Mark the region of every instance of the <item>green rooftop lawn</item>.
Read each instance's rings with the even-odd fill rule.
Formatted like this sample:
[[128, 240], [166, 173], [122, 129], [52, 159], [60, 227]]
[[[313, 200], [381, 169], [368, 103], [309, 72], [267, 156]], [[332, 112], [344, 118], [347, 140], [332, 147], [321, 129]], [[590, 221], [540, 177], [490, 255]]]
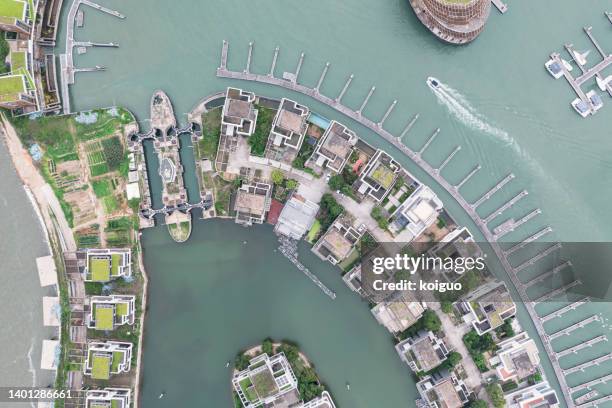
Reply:
[[118, 351], [113, 352], [111, 367], [111, 372], [113, 373], [117, 373], [119, 369], [119, 365], [123, 362], [124, 357], [124, 353], [119, 351]]
[[11, 64], [11, 70], [15, 71], [21, 68], [26, 68], [26, 52], [24, 51], [18, 51], [14, 52], [11, 52], [10, 56]]
[[20, 93], [25, 92], [23, 77], [22, 75], [7, 75], [9, 76], [0, 77], [0, 101], [9, 101], [16, 100], [19, 94]]
[[111, 275], [111, 261], [107, 258], [93, 258], [93, 257], [89, 259], [89, 270], [91, 274], [93, 281], [98, 282], [109, 282]]
[[381, 164], [374, 170], [371, 177], [380, 184], [384, 188], [388, 190], [393, 182], [394, 178], [394, 173], [388, 168]]
[[95, 309], [95, 314], [96, 330], [113, 330], [114, 322], [114, 315], [112, 307], [105, 307], [97, 306]]
[[107, 356], [99, 355], [94, 355], [92, 363], [92, 378], [95, 379], [106, 380], [110, 378], [111, 357]]
[[7, 17], [17, 18], [21, 19], [23, 17], [25, 6], [26, 8], [26, 3], [21, 1], [11, 0], [0, 0], [0, 16]]
[[114, 277], [118, 276], [119, 272], [119, 265], [121, 261], [121, 255], [119, 254], [112, 254], [111, 257], [111, 276]]
[[270, 372], [266, 370], [258, 373], [251, 377], [253, 384], [258, 395], [262, 398], [266, 398], [274, 394], [278, 391], [278, 388], [274, 379], [274, 378]]
[[119, 408], [119, 401], [115, 400], [112, 400], [111, 403], [111, 408]]
[[245, 394], [248, 400], [252, 402], [258, 399], [258, 397], [252, 385], [251, 379], [247, 377], [241, 381], [240, 382], [240, 387]]
[[116, 306], [116, 312], [118, 316], [127, 316], [128, 314], [128, 304], [126, 303], [118, 303]]

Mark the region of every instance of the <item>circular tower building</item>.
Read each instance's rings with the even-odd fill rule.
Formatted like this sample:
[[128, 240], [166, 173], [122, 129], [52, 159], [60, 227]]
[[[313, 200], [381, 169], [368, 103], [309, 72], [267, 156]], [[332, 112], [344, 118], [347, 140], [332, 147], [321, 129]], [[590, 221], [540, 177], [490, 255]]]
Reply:
[[410, 0], [411, 5], [420, 21], [440, 39], [446, 42], [454, 44], [464, 44], [470, 42], [476, 38], [484, 28], [486, 22], [489, 16], [491, 7], [491, 0]]

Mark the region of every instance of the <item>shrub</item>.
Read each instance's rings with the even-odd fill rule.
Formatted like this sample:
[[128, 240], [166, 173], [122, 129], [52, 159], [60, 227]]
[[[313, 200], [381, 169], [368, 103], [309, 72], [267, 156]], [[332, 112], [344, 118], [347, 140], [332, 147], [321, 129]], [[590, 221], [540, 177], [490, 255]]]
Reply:
[[498, 384], [494, 383], [495, 384], [489, 384], [485, 387], [488, 394], [495, 408], [502, 408], [505, 406], [505, 402], [504, 395], [502, 389]]
[[270, 356], [274, 355], [273, 354], [273, 343], [272, 339], [268, 338], [267, 338], [263, 340], [262, 345], [262, 352], [267, 354]]
[[120, 166], [124, 159], [124, 152], [123, 147], [118, 137], [117, 136], [102, 140], [102, 145], [106, 162], [106, 163], [111, 171], [118, 170]]
[[280, 185], [284, 184], [284, 180], [285, 180], [283, 172], [277, 169], [276, 169], [272, 171], [271, 176], [272, 182], [276, 185]]

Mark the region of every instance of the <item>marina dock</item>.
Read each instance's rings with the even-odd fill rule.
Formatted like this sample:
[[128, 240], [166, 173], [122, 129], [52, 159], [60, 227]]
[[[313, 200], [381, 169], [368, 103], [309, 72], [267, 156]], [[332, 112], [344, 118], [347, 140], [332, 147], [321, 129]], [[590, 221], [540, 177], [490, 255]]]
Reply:
[[498, 9], [501, 14], [505, 14], [505, 13], [508, 9], [507, 5], [500, 0], [492, 0], [492, 4]]

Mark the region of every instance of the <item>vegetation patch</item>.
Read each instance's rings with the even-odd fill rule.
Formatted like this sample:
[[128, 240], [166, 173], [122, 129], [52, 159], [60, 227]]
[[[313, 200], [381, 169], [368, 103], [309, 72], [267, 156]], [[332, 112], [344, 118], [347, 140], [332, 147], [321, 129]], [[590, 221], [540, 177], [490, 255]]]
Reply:
[[325, 193], [322, 197], [320, 204], [320, 208], [317, 214], [316, 219], [320, 222], [321, 226], [321, 231], [326, 231], [332, 224], [337, 217], [344, 212], [344, 207], [338, 203], [330, 193]]
[[482, 372], [489, 371], [483, 353], [490, 351], [495, 351], [496, 346], [492, 336], [488, 333], [481, 336], [478, 335], [475, 330], [472, 330], [463, 336], [463, 341], [467, 348], [469, 353], [478, 369]]
[[202, 117], [202, 139], [197, 143], [198, 150], [197, 154], [199, 159], [206, 158], [214, 162], [219, 142], [220, 136], [221, 119], [222, 109], [219, 107], [203, 114]]
[[111, 195], [113, 191], [113, 188], [109, 179], [103, 179], [101, 180], [93, 181], [92, 183], [92, 187], [96, 196], [96, 197], [101, 198]]
[[273, 120], [276, 112], [272, 109], [266, 108], [260, 105], [256, 105], [258, 112], [257, 123], [253, 134], [248, 138], [248, 142], [251, 148], [251, 155], [263, 157], [272, 125]]

